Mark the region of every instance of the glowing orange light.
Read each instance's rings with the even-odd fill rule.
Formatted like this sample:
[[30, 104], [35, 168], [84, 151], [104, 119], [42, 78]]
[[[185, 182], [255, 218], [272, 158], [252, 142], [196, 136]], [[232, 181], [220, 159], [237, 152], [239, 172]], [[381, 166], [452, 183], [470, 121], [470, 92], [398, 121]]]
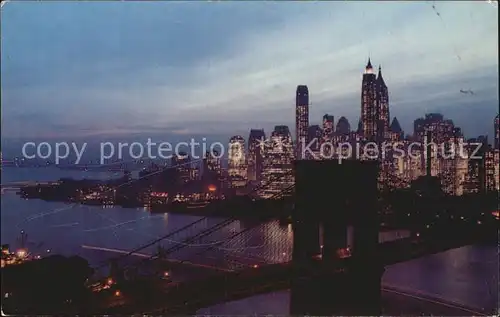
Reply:
[[26, 256], [26, 250], [22, 249], [19, 249], [16, 253], [19, 258], [22, 258]]
[[118, 289], [115, 293], [115, 296], [120, 296], [121, 294], [121, 293]]
[[107, 281], [108, 286], [109, 285], [112, 285], [113, 283], [113, 279], [109, 278]]
[[258, 265], [253, 265], [253, 268], [258, 268]]
[[167, 277], [169, 276], [169, 272], [164, 272], [164, 276]]
[[208, 190], [212, 192], [216, 191], [217, 187], [216, 189], [216, 186], [212, 185], [209, 185], [208, 188]]

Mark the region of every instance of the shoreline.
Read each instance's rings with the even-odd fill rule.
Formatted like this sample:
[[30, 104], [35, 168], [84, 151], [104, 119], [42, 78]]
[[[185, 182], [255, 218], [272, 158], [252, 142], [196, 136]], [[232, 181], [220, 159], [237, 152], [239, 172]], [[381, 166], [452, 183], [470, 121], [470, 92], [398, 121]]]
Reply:
[[[153, 205], [149, 206], [149, 214], [173, 214], [204, 217], [231, 218], [241, 220], [254, 220], [259, 221], [271, 218], [279, 219], [285, 222], [289, 222], [285, 212], [277, 212], [269, 213], [269, 210], [281, 210], [273, 207], [285, 207], [284, 202], [279, 200], [278, 201], [268, 202], [264, 200], [254, 202], [255, 206], [248, 208], [242, 208], [238, 202], [229, 201], [225, 202], [225, 206], [220, 204], [220, 201], [215, 201], [202, 207], [192, 207], [188, 204], [178, 205]], [[64, 204], [70, 204], [87, 206], [92, 207], [100, 207], [107, 206], [132, 210], [145, 207], [142, 205], [105, 204], [99, 203], [86, 203], [79, 201], [52, 199], [47, 199], [36, 197], [27, 197], [24, 199], [35, 200], [46, 202], [54, 202]], [[15, 194], [21, 199], [24, 198], [18, 193]], [[265, 210], [266, 213], [259, 212], [256, 210]]]
[[478, 307], [473, 307], [468, 305], [444, 298], [436, 294], [427, 293], [416, 290], [410, 290], [400, 287], [383, 283], [382, 285], [381, 292], [386, 294], [386, 300], [388, 299], [391, 303], [387, 305], [385, 315], [405, 315], [409, 314], [414, 315], [420, 315], [424, 314], [429, 315], [456, 316], [490, 316], [495, 315], [493, 311], [489, 312]]

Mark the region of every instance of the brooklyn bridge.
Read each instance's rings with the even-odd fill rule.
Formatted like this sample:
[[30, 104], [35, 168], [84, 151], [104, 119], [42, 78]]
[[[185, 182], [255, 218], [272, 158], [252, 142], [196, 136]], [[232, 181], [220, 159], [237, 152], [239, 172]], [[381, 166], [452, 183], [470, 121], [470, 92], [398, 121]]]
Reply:
[[[430, 193], [417, 193], [418, 200], [403, 202], [415, 205], [410, 208], [424, 211], [407, 222], [396, 221], [392, 222], [381, 218], [381, 197], [377, 186], [378, 166], [375, 162], [346, 161], [341, 164], [330, 161], [297, 161], [294, 168], [295, 184], [272, 198], [286, 202], [292, 223], [293, 245], [278, 245], [273, 248], [274, 255], [249, 252], [243, 246], [248, 245], [255, 231], [273, 219], [264, 217], [240, 230], [233, 230], [232, 226], [237, 220], [230, 217], [206, 228], [206, 217], [196, 221], [107, 261], [95, 269], [108, 269], [107, 280], [111, 287], [95, 298], [92, 309], [104, 314], [126, 314], [137, 313], [171, 315], [194, 314], [201, 308], [265, 293], [287, 289], [291, 290], [291, 313], [302, 315], [379, 315], [381, 307], [381, 279], [386, 266], [472, 244], [496, 241], [495, 222], [489, 213], [479, 212], [479, 219], [451, 221], [455, 215], [448, 211], [450, 219], [430, 222], [438, 210], [446, 210], [451, 207], [439, 202], [443, 199]], [[143, 279], [140, 274], [146, 267], [166, 272], [181, 268], [189, 271], [189, 278], [177, 282], [161, 277]], [[381, 231], [405, 229], [409, 234], [390, 241], [379, 241]], [[194, 244], [205, 247], [194, 252], [187, 247]], [[325, 186], [332, 179], [340, 180], [335, 187]], [[348, 228], [352, 229], [352, 241], [348, 244]], [[256, 204], [254, 208], [266, 208]], [[249, 208], [248, 203], [240, 208]]]

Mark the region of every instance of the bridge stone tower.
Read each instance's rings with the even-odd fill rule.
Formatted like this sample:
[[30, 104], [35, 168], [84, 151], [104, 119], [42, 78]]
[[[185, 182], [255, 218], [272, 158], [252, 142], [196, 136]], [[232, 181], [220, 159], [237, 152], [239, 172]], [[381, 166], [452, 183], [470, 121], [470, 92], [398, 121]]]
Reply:
[[[309, 271], [308, 278], [293, 280], [291, 292], [291, 314], [306, 315], [380, 315], [380, 283], [383, 267], [377, 261], [377, 253], [379, 226], [377, 203], [377, 186], [378, 166], [376, 162], [347, 160], [340, 164], [336, 161], [323, 161], [303, 160], [295, 163], [296, 201], [293, 216], [294, 244], [292, 260], [297, 272]], [[347, 246], [347, 228], [350, 223], [353, 227], [353, 249], [351, 259], [339, 261], [337, 249]], [[323, 248], [320, 247], [320, 227], [323, 228]], [[321, 260], [314, 260], [314, 256], [321, 254]], [[349, 262], [346, 267], [341, 267], [341, 263]]]

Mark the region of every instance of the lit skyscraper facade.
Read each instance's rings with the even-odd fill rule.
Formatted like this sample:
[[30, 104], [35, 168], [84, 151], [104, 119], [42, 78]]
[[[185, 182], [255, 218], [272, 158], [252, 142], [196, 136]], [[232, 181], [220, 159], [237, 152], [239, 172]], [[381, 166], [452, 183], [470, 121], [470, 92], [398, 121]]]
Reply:
[[493, 148], [488, 145], [486, 150], [485, 153], [484, 166], [485, 164], [485, 183], [486, 191], [490, 192], [495, 191], [497, 190], [497, 186], [498, 180], [496, 179], [495, 162], [495, 152]]
[[364, 139], [371, 141], [376, 141], [377, 125], [378, 116], [377, 109], [377, 79], [375, 74], [374, 74], [370, 59], [369, 59], [364, 72], [362, 81], [361, 98], [361, 116], [362, 128]]
[[310, 125], [308, 131], [308, 138], [309, 142], [308, 144], [312, 142], [311, 146], [309, 147], [313, 153], [312, 156], [307, 158], [308, 159], [320, 159], [320, 146], [323, 135], [321, 127], [318, 125]]
[[[433, 143], [440, 148], [434, 148], [431, 153], [431, 176], [437, 176], [442, 173], [447, 169], [446, 165], [450, 165], [446, 161], [452, 159], [442, 156], [443, 152], [440, 147], [449, 147], [456, 142], [449, 142], [457, 139], [461, 135], [461, 131], [456, 129], [452, 120], [444, 119], [443, 115], [438, 113], [429, 113], [431, 114], [426, 114], [424, 118], [419, 118], [414, 121], [414, 135], [415, 141], [422, 143]], [[427, 166], [427, 158], [424, 154], [422, 162], [422, 166]], [[426, 137], [428, 132], [430, 132], [430, 141]], [[423, 152], [426, 149], [422, 148]]]
[[333, 147], [334, 125], [334, 117], [333, 115], [325, 114], [323, 117], [323, 132], [321, 144], [324, 144], [321, 150], [321, 155], [323, 156], [321, 159], [333, 158]]
[[377, 97], [376, 104], [377, 126], [377, 140], [381, 142], [390, 138], [389, 131], [390, 118], [389, 107], [389, 98], [388, 89], [382, 76], [381, 68], [379, 65], [379, 69], [377, 79]]
[[186, 183], [190, 181], [193, 175], [191, 173], [191, 165], [190, 158], [188, 154], [184, 152], [179, 152], [178, 154], [172, 157], [171, 161], [171, 165], [176, 168], [178, 172], [178, 176], [180, 180], [182, 183]]
[[248, 181], [257, 181], [261, 179], [263, 168], [263, 155], [266, 138], [264, 130], [258, 129], [252, 129], [249, 136], [248, 143], [248, 153], [247, 157], [248, 173]]
[[305, 145], [308, 143], [307, 136], [308, 138], [309, 118], [309, 94], [308, 87], [304, 85], [298, 85], [296, 92], [296, 141], [295, 139], [296, 147], [296, 155], [297, 159], [302, 159], [303, 147]]
[[202, 178], [206, 183], [211, 184], [220, 184], [222, 181], [221, 167], [219, 155], [218, 151], [214, 150], [206, 152], [203, 162], [203, 171]]
[[369, 59], [364, 72], [363, 76], [361, 94], [361, 114], [362, 130], [364, 139], [370, 141], [382, 142], [390, 138], [389, 129], [390, 122], [389, 103], [389, 98], [388, 89], [382, 76], [381, 67], [379, 67], [378, 76], [375, 75], [373, 69], [370, 59]]
[[327, 142], [331, 141], [333, 136], [334, 130], [334, 117], [333, 115], [325, 114], [323, 117], [323, 139], [326, 143]]
[[288, 126], [275, 126], [270, 138], [266, 144], [264, 159], [264, 168], [262, 181], [263, 189], [258, 195], [263, 198], [269, 198], [294, 184], [294, 177], [292, 172], [294, 156], [291, 134], [289, 130]]
[[231, 187], [241, 187], [246, 185], [247, 177], [247, 171], [245, 149], [245, 142], [244, 138], [238, 135], [231, 137], [229, 142], [228, 157], [228, 174]]
[[220, 175], [221, 171], [221, 167], [220, 156], [219, 152], [216, 150], [212, 150], [211, 152], [207, 152], [205, 156], [205, 162], [206, 170], [208, 171], [212, 171], [219, 175]]
[[[476, 138], [468, 139], [464, 147], [468, 158], [467, 171], [465, 178], [464, 187], [464, 193], [475, 193], [482, 192], [486, 190], [486, 162], [488, 143], [486, 136], [480, 136]], [[477, 149], [478, 144], [482, 144], [482, 146], [478, 152]]]
[[424, 118], [419, 118], [414, 121], [414, 135], [419, 142], [423, 142], [427, 131], [431, 131], [432, 141], [438, 143], [445, 142], [452, 134], [453, 136], [455, 126], [452, 120], [444, 119], [443, 115], [438, 113], [430, 113], [426, 114]]
[[500, 149], [498, 148], [493, 150], [493, 173], [495, 185], [495, 189], [496, 191], [500, 191]]

